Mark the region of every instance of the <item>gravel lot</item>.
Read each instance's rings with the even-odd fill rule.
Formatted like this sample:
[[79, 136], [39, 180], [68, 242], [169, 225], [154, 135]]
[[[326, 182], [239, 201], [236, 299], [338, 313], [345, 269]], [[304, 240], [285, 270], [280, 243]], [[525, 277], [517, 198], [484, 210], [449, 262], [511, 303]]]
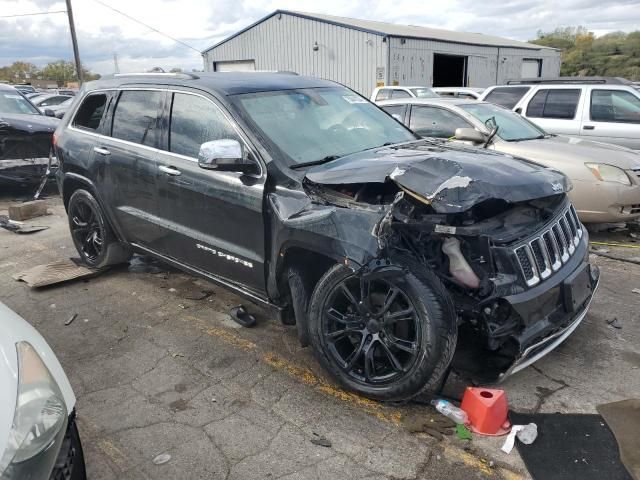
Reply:
[[[27, 236], [0, 230], [0, 299], [38, 328], [59, 356], [78, 397], [79, 426], [91, 479], [203, 478], [212, 479], [362, 479], [529, 478], [515, 450], [509, 457], [498, 450], [502, 440], [475, 437], [470, 443], [450, 436], [439, 442], [425, 434], [411, 434], [406, 426], [410, 419], [431, 413], [425, 405], [385, 406], [342, 391], [323, 373], [308, 349], [300, 349], [294, 328], [281, 325], [256, 306], [247, 305], [260, 321], [255, 329], [242, 329], [229, 319], [228, 309], [240, 302], [239, 298], [202, 280], [137, 258], [132, 267], [117, 268], [90, 279], [34, 291], [11, 276], [34, 266], [75, 256], [61, 200], [53, 195], [47, 199], [51, 214], [27, 222], [52, 228]], [[602, 272], [601, 286], [588, 317], [571, 338], [548, 357], [503, 383], [512, 408], [521, 411], [595, 412], [596, 404], [634, 397], [640, 390], [640, 326], [637, 321], [640, 295], [631, 291], [640, 287], [640, 265], [592, 256]], [[640, 258], [640, 249], [611, 248], [609, 254]], [[0, 214], [4, 214], [16, 195], [0, 194]], [[168, 463], [156, 465], [151, 461], [162, 452], [172, 456]], [[455, 395], [463, 385], [454, 378], [447, 391]], [[599, 234], [592, 238], [630, 241], [628, 236], [616, 238]], [[623, 328], [615, 329], [606, 322], [616, 317]], [[329, 441], [330, 447], [313, 444], [320, 436]], [[73, 313], [78, 315], [73, 324], [63, 325]], [[203, 289], [214, 293], [201, 299]]]

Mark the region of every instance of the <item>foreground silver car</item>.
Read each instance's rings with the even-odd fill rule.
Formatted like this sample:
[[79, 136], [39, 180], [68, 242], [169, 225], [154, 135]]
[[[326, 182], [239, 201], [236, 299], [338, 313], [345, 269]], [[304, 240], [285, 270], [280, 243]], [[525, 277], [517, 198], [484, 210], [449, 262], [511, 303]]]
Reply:
[[[514, 112], [491, 103], [458, 99], [404, 99], [378, 102], [381, 107], [421, 136], [451, 139], [468, 142], [480, 146], [489, 140], [487, 147], [524, 158], [560, 171], [569, 177], [573, 184], [573, 190], [569, 193], [582, 223], [624, 222], [640, 217], [640, 153], [620, 146], [584, 140], [579, 138], [551, 135]], [[493, 138], [489, 138], [494, 124], [499, 128]]]

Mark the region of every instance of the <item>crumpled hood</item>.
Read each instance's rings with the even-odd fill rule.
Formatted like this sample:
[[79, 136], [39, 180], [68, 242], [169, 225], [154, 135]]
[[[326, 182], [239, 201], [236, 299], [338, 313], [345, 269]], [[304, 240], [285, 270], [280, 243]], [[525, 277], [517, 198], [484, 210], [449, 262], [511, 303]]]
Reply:
[[18, 369], [16, 343], [23, 341], [29, 342], [37, 352], [58, 384], [63, 395], [69, 414], [75, 406], [76, 400], [68, 380], [58, 360], [42, 336], [27, 322], [6, 306], [0, 302], [0, 457], [3, 453], [13, 421], [17, 396], [18, 380]]
[[15, 114], [8, 114], [0, 112], [0, 160], [11, 159], [34, 158], [47, 157], [50, 149], [52, 136], [59, 123], [60, 119], [39, 115]]
[[564, 136], [555, 136], [550, 138], [529, 140], [518, 142], [500, 142], [496, 149], [500, 151], [520, 156], [545, 165], [558, 163], [557, 168], [561, 168], [560, 163], [581, 164], [586, 162], [605, 163], [627, 170], [640, 168], [640, 152], [635, 151], [621, 146]]
[[509, 202], [520, 202], [553, 195], [568, 191], [568, 182], [565, 176], [556, 171], [506, 155], [473, 148], [427, 144], [411, 144], [400, 147], [375, 149], [347, 156], [323, 165], [310, 168], [305, 178], [312, 183], [329, 185], [394, 181], [402, 188], [423, 197], [439, 213], [456, 213], [465, 211], [477, 204], [489, 199], [502, 199]]

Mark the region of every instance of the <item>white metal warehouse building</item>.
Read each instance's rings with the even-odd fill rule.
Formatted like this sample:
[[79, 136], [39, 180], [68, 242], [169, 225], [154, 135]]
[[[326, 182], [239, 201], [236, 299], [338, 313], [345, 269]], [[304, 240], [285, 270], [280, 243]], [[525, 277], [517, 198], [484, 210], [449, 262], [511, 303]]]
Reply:
[[458, 86], [485, 87], [514, 79], [543, 76], [558, 77], [560, 72], [560, 52], [555, 49], [513, 40], [481, 34], [457, 32], [416, 26], [409, 26], [317, 14], [278, 10], [204, 51], [203, 55], [205, 71], [257, 70], [284, 70], [338, 81], [368, 97], [376, 85]]

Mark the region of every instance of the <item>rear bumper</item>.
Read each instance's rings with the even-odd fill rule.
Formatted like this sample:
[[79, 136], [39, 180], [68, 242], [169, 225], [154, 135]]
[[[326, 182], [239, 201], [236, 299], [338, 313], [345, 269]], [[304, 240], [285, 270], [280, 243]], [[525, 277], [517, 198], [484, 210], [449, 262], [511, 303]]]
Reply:
[[598, 268], [592, 265], [588, 265], [591, 288], [591, 293], [580, 308], [574, 313], [566, 318], [559, 326], [542, 337], [525, 346], [521, 352], [515, 359], [508, 369], [499, 375], [498, 382], [502, 381], [511, 375], [529, 366], [545, 356], [552, 351], [573, 333], [587, 315], [589, 309], [599, 285], [599, 272]]

